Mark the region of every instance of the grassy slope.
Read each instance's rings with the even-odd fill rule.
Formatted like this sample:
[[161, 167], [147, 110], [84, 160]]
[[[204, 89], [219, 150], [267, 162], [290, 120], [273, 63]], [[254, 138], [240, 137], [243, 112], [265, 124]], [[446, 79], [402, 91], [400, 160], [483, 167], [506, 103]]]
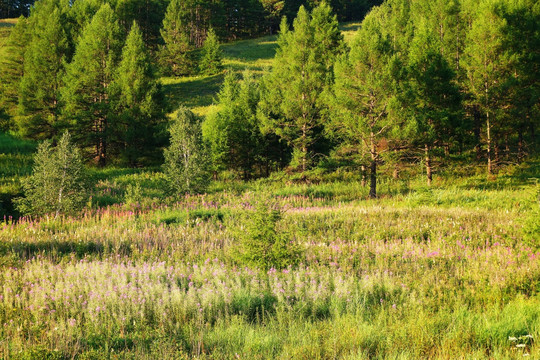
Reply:
[[[162, 81], [171, 108], [177, 108], [180, 106], [186, 106], [192, 109], [196, 113], [200, 115], [206, 115], [211, 108], [215, 97], [219, 89], [223, 80], [223, 75], [217, 75], [213, 76], [197, 76], [178, 78], [163, 78]], [[261, 74], [265, 68], [272, 66], [272, 60], [274, 56], [277, 45], [276, 40], [277, 36], [269, 36], [260, 38], [240, 41], [223, 45], [224, 63], [225, 68], [239, 73], [248, 70], [257, 74]], [[346, 40], [350, 42], [355, 31], [359, 26], [359, 23], [349, 23], [342, 26], [343, 32]]]

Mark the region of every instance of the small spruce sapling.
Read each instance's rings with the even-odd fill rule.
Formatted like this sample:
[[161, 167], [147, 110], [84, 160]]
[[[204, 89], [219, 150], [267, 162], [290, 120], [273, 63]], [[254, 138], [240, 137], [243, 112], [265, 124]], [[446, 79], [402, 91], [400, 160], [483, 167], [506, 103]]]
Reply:
[[251, 266], [263, 269], [275, 268], [280, 269], [296, 265], [300, 262], [302, 252], [299, 246], [292, 240], [288, 234], [278, 231], [278, 224], [282, 217], [282, 210], [275, 205], [271, 204], [267, 201], [262, 201], [257, 204], [256, 209], [247, 222], [246, 228], [239, 233], [240, 241], [236, 251], [236, 255], [238, 262]]

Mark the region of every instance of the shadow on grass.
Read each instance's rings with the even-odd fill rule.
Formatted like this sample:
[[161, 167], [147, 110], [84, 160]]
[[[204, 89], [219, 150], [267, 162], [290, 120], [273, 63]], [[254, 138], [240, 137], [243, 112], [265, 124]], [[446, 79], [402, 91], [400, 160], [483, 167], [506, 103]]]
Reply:
[[207, 106], [212, 105], [215, 96], [218, 92], [223, 81], [223, 73], [218, 75], [203, 77], [167, 78], [163, 79], [163, 87], [168, 106], [167, 112], [173, 112], [181, 106], [190, 108]]
[[222, 48], [226, 59], [243, 62], [254, 62], [260, 60], [266, 60], [273, 59], [275, 55], [277, 47], [276, 36], [268, 36], [266, 37], [256, 39], [239, 41], [234, 43], [222, 45]]
[[[103, 244], [92, 242], [57, 241], [50, 240], [49, 240], [30, 243], [22, 241], [8, 242], [10, 243], [4, 242], [0, 243], [0, 257], [8, 256], [11, 255], [23, 261], [28, 260], [38, 255], [47, 254], [47, 256], [57, 257], [74, 256], [79, 259], [84, 257], [87, 255], [99, 255], [111, 250], [106, 248]], [[129, 253], [130, 249], [128, 245], [120, 251], [123, 253]]]

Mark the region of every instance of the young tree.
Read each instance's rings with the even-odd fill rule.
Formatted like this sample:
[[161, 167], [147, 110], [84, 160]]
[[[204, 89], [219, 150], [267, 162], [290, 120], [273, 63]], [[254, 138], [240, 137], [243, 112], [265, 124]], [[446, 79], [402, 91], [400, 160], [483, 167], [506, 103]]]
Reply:
[[57, 134], [60, 126], [59, 121], [60, 109], [59, 102], [61, 85], [65, 70], [65, 64], [70, 60], [72, 49], [69, 33], [67, 29], [66, 8], [67, 3], [57, 0], [42, 0], [37, 3], [28, 21], [31, 31], [31, 37], [24, 58], [24, 74], [21, 80], [19, 91], [19, 129], [24, 136], [41, 139], [51, 137]]
[[180, 108], [175, 119], [172, 123], [169, 129], [170, 135], [170, 146], [164, 152], [165, 163], [164, 164], [164, 169], [171, 193], [177, 196], [186, 193], [194, 193], [203, 192], [209, 183], [210, 177], [208, 169], [208, 158], [206, 150], [202, 141], [202, 135], [200, 119], [188, 109], [184, 108]]
[[217, 36], [212, 28], [209, 29], [202, 50], [202, 57], [199, 64], [199, 69], [200, 73], [207, 75], [213, 75], [217, 74], [223, 70], [222, 58], [222, 54]]
[[399, 71], [402, 65], [392, 50], [392, 43], [390, 38], [382, 33], [383, 23], [387, 10], [383, 6], [377, 10], [373, 10], [365, 19], [352, 44], [350, 53], [340, 58], [335, 67], [335, 83], [332, 100], [332, 106], [334, 113], [332, 127], [343, 136], [349, 139], [353, 143], [366, 147], [366, 152], [370, 154], [370, 187], [369, 196], [374, 199], [377, 195], [377, 164], [380, 160], [381, 140], [389, 140], [399, 125], [393, 117], [389, 115], [396, 101], [394, 82], [395, 73]]
[[194, 63], [193, 55], [194, 45], [191, 41], [188, 26], [188, 13], [189, 9], [186, 8], [186, 3], [179, 0], [172, 0], [168, 5], [163, 22], [163, 27], [161, 30], [161, 35], [165, 43], [159, 50], [159, 60], [162, 66], [176, 76], [189, 74], [193, 71]]
[[34, 165], [32, 174], [23, 184], [25, 197], [18, 200], [18, 208], [22, 213], [40, 216], [54, 213], [56, 217], [61, 214], [74, 214], [81, 210], [87, 200], [87, 191], [85, 170], [80, 152], [71, 142], [71, 138], [68, 132], [65, 132], [55, 148], [52, 147], [51, 141], [47, 140], [41, 143], [34, 158]]
[[314, 11], [317, 16], [313, 21], [303, 6], [299, 10], [296, 18], [293, 23], [294, 30], [289, 32], [286, 19], [282, 21], [277, 51], [272, 71], [264, 76], [259, 114], [263, 125], [263, 131], [274, 133], [293, 146], [293, 162], [304, 172], [308, 169], [310, 156], [310, 149], [314, 142], [314, 130], [321, 126], [321, 111], [324, 106], [321, 95], [331, 79], [332, 60], [342, 47], [335, 17], [332, 17], [324, 3]]
[[114, 120], [110, 96], [110, 86], [114, 79], [122, 45], [122, 34], [115, 15], [109, 4], [104, 4], [93, 18], [91, 22], [84, 30], [79, 40], [73, 60], [67, 68], [62, 95], [65, 106], [63, 116], [69, 122], [76, 141], [83, 147], [93, 147], [94, 151], [89, 153], [95, 158], [98, 165], [105, 166], [109, 158], [108, 154], [110, 142], [116, 139], [111, 138], [111, 124]]
[[128, 35], [122, 54], [121, 60], [116, 72], [114, 81], [111, 85], [111, 95], [115, 102], [115, 112], [119, 115], [113, 126], [115, 133], [113, 137], [119, 140], [123, 156], [130, 165], [134, 165], [145, 156], [152, 153], [156, 145], [156, 138], [157, 128], [163, 118], [160, 103], [161, 97], [159, 84], [156, 79], [149, 54], [143, 41], [142, 34], [137, 24], [134, 22]]

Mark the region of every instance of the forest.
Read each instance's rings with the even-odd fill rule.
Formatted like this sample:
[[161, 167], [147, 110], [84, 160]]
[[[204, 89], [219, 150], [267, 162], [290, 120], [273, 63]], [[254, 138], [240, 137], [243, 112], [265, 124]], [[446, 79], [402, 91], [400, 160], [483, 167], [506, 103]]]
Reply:
[[540, 162], [538, 136], [540, 121], [540, 4], [535, 0], [206, 0], [0, 0], [0, 358], [13, 359], [465, 359], [511, 359], [540, 357]]

